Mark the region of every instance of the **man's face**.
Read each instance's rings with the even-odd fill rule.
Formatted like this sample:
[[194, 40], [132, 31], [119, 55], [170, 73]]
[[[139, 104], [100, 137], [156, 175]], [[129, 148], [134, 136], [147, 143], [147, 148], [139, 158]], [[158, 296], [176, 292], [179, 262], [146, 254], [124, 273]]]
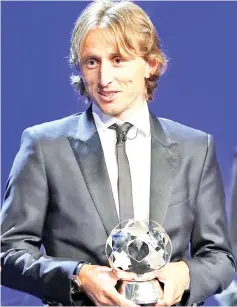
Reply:
[[80, 71], [88, 94], [90, 98], [105, 114], [123, 119], [132, 114], [137, 109], [143, 105], [145, 100], [145, 77], [149, 77], [151, 68], [149, 64], [140, 57], [124, 56], [115, 52], [114, 48], [110, 45], [106, 39], [106, 35], [103, 29], [95, 29], [88, 34], [85, 40], [80, 58]]

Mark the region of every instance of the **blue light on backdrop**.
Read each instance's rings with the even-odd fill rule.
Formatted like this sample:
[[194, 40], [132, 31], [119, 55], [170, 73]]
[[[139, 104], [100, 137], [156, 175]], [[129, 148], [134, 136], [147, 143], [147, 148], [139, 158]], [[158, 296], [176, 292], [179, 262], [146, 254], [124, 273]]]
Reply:
[[[160, 85], [156, 92], [155, 99], [149, 107], [157, 116], [166, 117], [209, 133], [213, 135], [216, 143], [217, 155], [220, 165], [227, 196], [227, 210], [228, 204], [232, 161], [235, 147], [237, 143], [237, 73], [237, 2], [159, 2], [139, 1], [138, 4], [146, 11], [157, 28], [164, 51], [170, 59], [167, 72], [161, 79]], [[72, 72], [68, 64], [67, 56], [69, 50], [70, 32], [77, 17], [89, 2], [16, 2], [2, 2], [2, 184], [2, 194], [14, 158], [19, 148], [21, 134], [24, 129], [29, 126], [63, 117], [84, 110], [87, 106], [83, 105], [79, 98], [75, 93], [69, 83], [69, 77]], [[2, 305], [42, 305], [41, 301], [30, 296], [8, 289], [2, 288]], [[205, 303], [209, 305], [215, 305], [216, 301], [212, 298]]]

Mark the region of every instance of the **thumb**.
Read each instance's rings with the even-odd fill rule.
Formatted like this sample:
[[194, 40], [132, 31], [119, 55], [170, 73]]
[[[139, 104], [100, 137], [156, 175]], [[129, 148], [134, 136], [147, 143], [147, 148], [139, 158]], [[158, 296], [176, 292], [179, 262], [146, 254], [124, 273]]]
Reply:
[[162, 282], [164, 282], [166, 279], [167, 272], [166, 267], [164, 267], [158, 270], [156, 270], [156, 278], [157, 278]]

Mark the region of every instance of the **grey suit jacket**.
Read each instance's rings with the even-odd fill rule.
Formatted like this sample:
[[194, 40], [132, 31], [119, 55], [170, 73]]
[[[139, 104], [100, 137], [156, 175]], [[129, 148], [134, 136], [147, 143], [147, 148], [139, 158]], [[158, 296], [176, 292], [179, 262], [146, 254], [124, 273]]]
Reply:
[[236, 149], [233, 166], [233, 181], [232, 186], [231, 205], [230, 225], [230, 230], [232, 246], [233, 253], [236, 261], [237, 261], [237, 147]]
[[[111, 231], [119, 222], [100, 140], [89, 108], [86, 112], [26, 129], [23, 134], [21, 147], [15, 159], [8, 181], [2, 213], [2, 285], [29, 293], [43, 299], [59, 302], [65, 305], [74, 304], [70, 292], [71, 277], [78, 261], [84, 260], [93, 264], [108, 265], [105, 253], [105, 242]], [[186, 303], [190, 305], [203, 300], [215, 293], [221, 291], [229, 285], [234, 275], [234, 262], [230, 249], [225, 212], [223, 188], [214, 150], [212, 136], [166, 119], [158, 119], [150, 114], [151, 139], [150, 218], [163, 225], [171, 238], [173, 249], [171, 261], [186, 260], [189, 266], [191, 279], [190, 294]], [[86, 297], [82, 295], [75, 304], [87, 304]], [[42, 243], [45, 248], [45, 252], [39, 250]]]

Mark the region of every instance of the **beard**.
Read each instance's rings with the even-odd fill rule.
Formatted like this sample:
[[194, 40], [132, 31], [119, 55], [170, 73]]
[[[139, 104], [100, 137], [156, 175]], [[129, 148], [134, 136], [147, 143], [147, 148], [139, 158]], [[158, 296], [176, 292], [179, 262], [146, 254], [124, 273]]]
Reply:
[[119, 97], [115, 98], [115, 100], [111, 102], [104, 102], [99, 99], [97, 101], [94, 96], [92, 100], [95, 104], [96, 104], [103, 113], [109, 116], [114, 117], [120, 118], [122, 114], [123, 116], [130, 113], [133, 109], [135, 110], [140, 107], [144, 103], [144, 99], [138, 96], [127, 97], [126, 101], [123, 100], [125, 99], [119, 100]]
[[103, 113], [107, 115], [112, 117], [116, 117], [120, 115], [122, 113], [127, 110], [126, 106], [120, 106], [122, 105], [116, 106], [118, 105], [112, 105], [112, 103], [103, 105], [105, 104], [96, 103], [97, 105]]

